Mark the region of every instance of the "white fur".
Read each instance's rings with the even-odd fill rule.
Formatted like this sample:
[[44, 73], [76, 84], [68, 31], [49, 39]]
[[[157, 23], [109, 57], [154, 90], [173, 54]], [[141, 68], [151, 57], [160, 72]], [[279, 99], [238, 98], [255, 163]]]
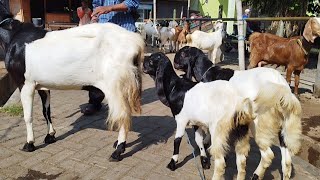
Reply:
[[175, 33], [175, 29], [170, 27], [158, 27], [158, 31], [160, 36], [160, 41], [161, 39], [159, 50], [165, 52], [165, 50], [163, 46], [168, 42], [169, 42], [169, 51], [172, 52], [173, 52], [174, 49], [176, 49], [174, 42], [173, 44], [173, 40]]
[[[80, 89], [84, 86], [94, 86], [102, 90], [108, 100], [109, 106], [108, 120], [111, 128], [116, 124], [120, 132], [118, 140], [118, 144], [124, 142], [131, 123], [131, 113], [140, 111], [140, 101], [137, 102], [140, 97], [140, 83], [138, 79], [140, 72], [139, 67], [134, 66], [134, 62], [140, 65], [143, 57], [144, 47], [144, 43], [141, 37], [136, 33], [130, 32], [120, 26], [110, 23], [103, 24], [91, 24], [65, 30], [59, 31], [48, 32], [44, 38], [37, 40], [26, 45], [25, 54], [25, 61], [26, 67], [25, 78], [25, 82], [21, 90], [21, 98], [24, 110], [24, 115], [27, 127], [27, 142], [34, 142], [32, 126], [32, 110], [34, 91], [38, 89]], [[48, 129], [50, 134], [55, 131], [50, 123]], [[49, 98], [46, 104], [50, 102]]]
[[167, 27], [173, 28], [179, 25], [176, 21], [172, 20], [174, 21], [170, 21], [169, 24], [169, 26]]
[[208, 55], [210, 60], [215, 64], [220, 61], [221, 52], [220, 48], [224, 34], [223, 31], [223, 23], [219, 21], [217, 21], [215, 25], [215, 31], [209, 33], [197, 30], [192, 33], [191, 35], [187, 35], [187, 39], [188, 43], [187, 45], [196, 47], [202, 50], [209, 50]]
[[[222, 177], [224, 173], [225, 165], [224, 157], [225, 157], [228, 146], [227, 142], [230, 130], [236, 126], [234, 120], [235, 114], [240, 111], [244, 114], [252, 115], [251, 102], [248, 104], [245, 98], [240, 96], [230, 82], [218, 80], [216, 81], [205, 83], [200, 82], [191, 89], [185, 94], [184, 102], [182, 110], [175, 117], [177, 124], [176, 138], [182, 137], [186, 126], [189, 123], [193, 125], [199, 125], [208, 128], [212, 137], [211, 153], [215, 160], [215, 169], [213, 177], [214, 179], [218, 179]], [[241, 161], [246, 158], [249, 150], [249, 138], [245, 138], [236, 143], [247, 144], [245, 149], [240, 150], [241, 148], [236, 149], [237, 152], [239, 150], [238, 154], [241, 158]], [[238, 169], [245, 169], [245, 163], [240, 163]], [[171, 158], [177, 161], [179, 155], [175, 155]]]
[[159, 38], [160, 36], [159, 32], [157, 28], [157, 26], [155, 26], [155, 24], [151, 21], [148, 22], [142, 26], [142, 30], [141, 34], [146, 36], [143, 38], [146, 40], [149, 38], [147, 37], [152, 37], [152, 46], [154, 46], [154, 38]]
[[[257, 117], [252, 124], [250, 128], [260, 149], [261, 155], [261, 161], [255, 172], [262, 180], [266, 168], [271, 164], [271, 162], [274, 156], [270, 148], [277, 138], [280, 129], [287, 147], [281, 147], [282, 157], [282, 163], [283, 179], [289, 179], [291, 175], [291, 158], [290, 154], [294, 154], [297, 153], [300, 147], [301, 125], [301, 105], [295, 96], [291, 93], [291, 89], [282, 75], [277, 71], [273, 69], [260, 67], [244, 71], [235, 71], [234, 75], [230, 80], [237, 92], [242, 96], [248, 98], [253, 101], [254, 110], [257, 115]], [[273, 96], [278, 98], [267, 98], [263, 102], [256, 99], [263, 94], [258, 93], [264, 88], [268, 96]]]

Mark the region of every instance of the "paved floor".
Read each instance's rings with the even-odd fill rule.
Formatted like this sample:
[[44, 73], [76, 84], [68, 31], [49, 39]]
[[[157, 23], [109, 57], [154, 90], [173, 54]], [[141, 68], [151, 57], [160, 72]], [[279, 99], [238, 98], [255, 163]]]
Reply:
[[[26, 131], [23, 119], [18, 117], [10, 117], [0, 113], [0, 179], [127, 179], [200, 179], [192, 155], [191, 150], [184, 137], [183, 138], [179, 160], [179, 168], [173, 172], [166, 168], [173, 151], [173, 139], [176, 126], [169, 109], [159, 101], [155, 93], [153, 80], [149, 76], [143, 75], [143, 114], [133, 118], [133, 128], [127, 140], [128, 146], [121, 162], [109, 162], [108, 158], [114, 150], [112, 146], [117, 137], [117, 132], [105, 131], [105, 121], [107, 113], [107, 107], [94, 116], [82, 116], [78, 106], [88, 101], [87, 91], [52, 91], [52, 99], [51, 103], [53, 120], [56, 131], [57, 142], [47, 146], [43, 142], [47, 129], [42, 113], [39, 95], [35, 95], [34, 116], [34, 127], [36, 140], [35, 144], [38, 148], [35, 152], [27, 153], [20, 150], [25, 142], [26, 138]], [[293, 163], [294, 169], [292, 178], [298, 180], [316, 179], [320, 177], [320, 171], [296, 156]], [[272, 165], [266, 172], [265, 179], [281, 179], [280, 156], [280, 149], [273, 147], [276, 157], [273, 161]], [[259, 163], [260, 155], [258, 149], [253, 142], [247, 164], [247, 178], [248, 180]], [[231, 179], [235, 177], [236, 173], [235, 154], [230, 152], [227, 159], [226, 179]], [[204, 171], [207, 179], [211, 179], [213, 168]], [[187, 129], [190, 135], [191, 129]], [[199, 162], [199, 156], [196, 161]]]

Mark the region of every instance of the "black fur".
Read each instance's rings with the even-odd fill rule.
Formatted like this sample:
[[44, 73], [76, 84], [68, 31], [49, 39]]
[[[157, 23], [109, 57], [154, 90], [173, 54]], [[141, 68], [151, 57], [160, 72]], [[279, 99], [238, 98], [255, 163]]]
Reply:
[[229, 80], [234, 74], [234, 70], [227, 68], [222, 68], [218, 66], [213, 66], [213, 64], [208, 58], [200, 49], [193, 47], [185, 46], [176, 53], [174, 60], [174, 67], [179, 70], [186, 72], [186, 73], [185, 77], [191, 80], [193, 76], [195, 78], [197, 82], [210, 82], [216, 80]]
[[126, 142], [127, 141], [123, 142], [117, 146], [115, 151], [114, 151], [109, 159], [110, 162], [114, 162], [121, 161], [122, 159], [120, 155], [125, 152]]
[[281, 132], [281, 130], [278, 135], [279, 137], [279, 142], [281, 147], [287, 147], [284, 141], [284, 138]]
[[32, 152], [36, 150], [36, 147], [35, 147], [33, 142], [28, 142], [30, 143], [25, 143], [25, 144], [22, 149], [22, 151], [28, 152]]
[[208, 157], [200, 156], [201, 164], [204, 169], [210, 169], [211, 163], [210, 162], [210, 158]]
[[155, 78], [157, 94], [161, 102], [170, 108], [174, 116], [178, 114], [181, 110], [183, 106], [184, 98], [186, 92], [196, 85], [196, 83], [191, 81], [187, 79], [179, 78], [174, 71], [171, 63], [167, 56], [163, 53], [159, 52], [158, 53], [154, 53], [150, 56], [145, 58], [143, 65], [143, 69], [145, 73], [149, 74], [154, 80]]
[[174, 142], [174, 152], [173, 153], [174, 155], [179, 154], [179, 149], [182, 138], [180, 137], [179, 137], [175, 139]]
[[172, 171], [176, 170], [177, 166], [175, 161], [173, 160], [175, 159], [171, 159], [170, 163], [167, 165], [167, 168], [171, 170]]
[[47, 144], [50, 144], [56, 142], [55, 136], [53, 135], [47, 134], [44, 141], [46, 145]]
[[259, 176], [257, 174], [253, 174], [252, 178], [250, 179], [253, 180], [259, 180]]
[[[8, 71], [13, 78], [16, 84], [20, 87], [23, 85], [25, 78], [24, 79], [25, 67], [25, 44], [43, 38], [46, 34], [48, 32], [40, 28], [36, 27], [31, 23], [22, 23], [17, 20], [11, 19], [6, 21], [0, 25], [0, 41], [1, 45], [5, 50], [6, 54], [5, 55], [5, 64]], [[1, 21], [7, 18], [12, 18], [13, 16], [6, 8], [1, 2], [0, 4], [0, 21]]]

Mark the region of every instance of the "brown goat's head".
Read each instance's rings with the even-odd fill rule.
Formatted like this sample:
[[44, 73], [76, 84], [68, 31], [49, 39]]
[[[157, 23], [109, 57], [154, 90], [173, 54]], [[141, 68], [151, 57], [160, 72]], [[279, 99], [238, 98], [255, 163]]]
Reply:
[[314, 18], [310, 18], [307, 22], [305, 26], [305, 28], [303, 32], [303, 35], [305, 39], [309, 42], [314, 43], [314, 40], [318, 37], [320, 36], [320, 18], [312, 17]]

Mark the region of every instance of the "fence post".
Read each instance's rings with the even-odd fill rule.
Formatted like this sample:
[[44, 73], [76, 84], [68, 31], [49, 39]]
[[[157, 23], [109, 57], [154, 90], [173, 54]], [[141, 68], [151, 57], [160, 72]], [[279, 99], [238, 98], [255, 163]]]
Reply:
[[199, 24], [199, 29], [201, 32], [202, 21], [200, 19]]
[[241, 0], [236, 0], [237, 17], [238, 27], [238, 46], [239, 64], [240, 70], [245, 70], [245, 61], [244, 46], [244, 42], [245, 38], [244, 34], [244, 30], [243, 26], [244, 22], [242, 16], [242, 4]]
[[219, 7], [218, 18], [220, 18], [221, 20], [222, 17], [223, 5], [219, 5]]
[[320, 97], [320, 54], [319, 52], [318, 57], [317, 70], [315, 82], [314, 87], [314, 95], [318, 97]]

